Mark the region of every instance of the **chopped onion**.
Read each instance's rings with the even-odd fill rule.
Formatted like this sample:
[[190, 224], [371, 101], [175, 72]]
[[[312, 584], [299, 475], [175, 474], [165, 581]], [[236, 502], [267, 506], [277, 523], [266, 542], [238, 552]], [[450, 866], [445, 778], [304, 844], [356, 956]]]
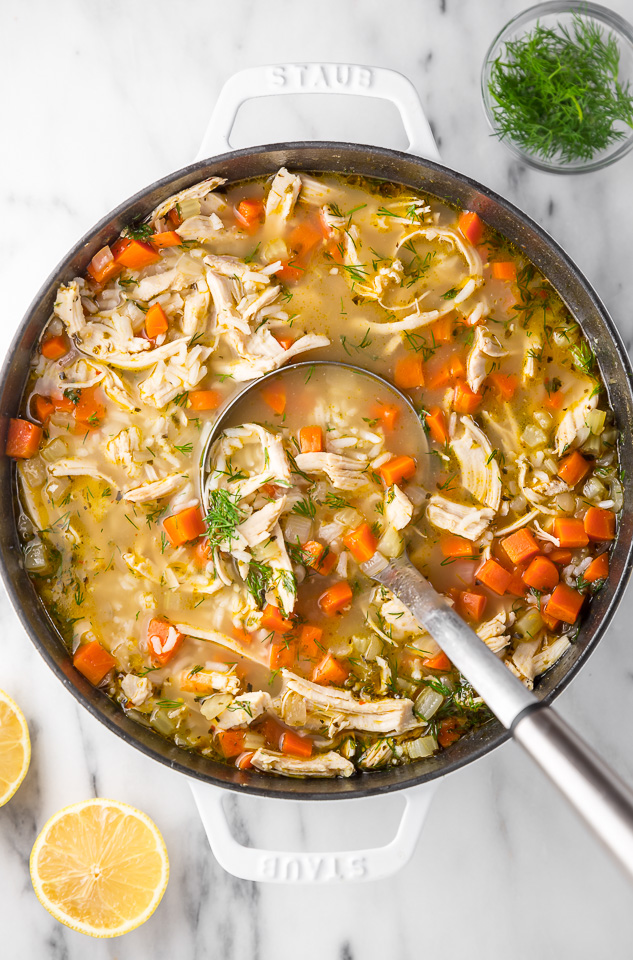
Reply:
[[581, 446], [582, 451], [595, 457], [599, 456], [603, 449], [602, 441], [601, 437], [590, 433], [588, 437]]
[[535, 638], [543, 627], [544, 623], [539, 612], [536, 608], [532, 608], [522, 617], [516, 623], [514, 629], [521, 637]]
[[521, 438], [524, 444], [532, 448], [546, 444], [547, 440], [547, 435], [540, 428], [530, 424], [528, 424], [523, 433]]
[[597, 477], [593, 476], [586, 481], [583, 487], [583, 494], [589, 499], [604, 500], [607, 495], [607, 489]]
[[537, 422], [540, 427], [546, 430], [550, 427], [552, 422], [552, 418], [550, 414], [544, 411], [536, 411], [533, 416], [535, 421]]
[[211, 721], [218, 717], [229, 706], [234, 698], [229, 694], [216, 693], [209, 696], [200, 704], [200, 711], [207, 720]]
[[560, 509], [562, 511], [566, 513], [574, 513], [576, 502], [574, 495], [569, 492], [564, 492], [559, 494], [555, 498], [555, 503]]
[[24, 554], [24, 566], [28, 572], [43, 575], [50, 572], [51, 566], [49, 553], [47, 547], [39, 540], [35, 540], [28, 545]]
[[383, 645], [379, 637], [375, 634], [371, 634], [370, 636], [354, 637], [353, 643], [359, 654], [367, 660], [373, 661], [376, 657], [380, 655], [383, 649]]
[[318, 535], [320, 540], [322, 540], [327, 544], [329, 544], [341, 535], [343, 528], [339, 522], [335, 521], [327, 523], [320, 523]]
[[363, 521], [363, 517], [358, 511], [351, 507], [346, 507], [335, 512], [333, 519], [343, 527], [357, 528]]
[[199, 215], [201, 209], [199, 200], [193, 199], [186, 199], [178, 203], [179, 212], [180, 216], [183, 221], [191, 217]]
[[442, 704], [444, 700], [443, 695], [429, 687], [425, 687], [415, 701], [414, 710], [417, 716], [426, 721], [430, 720]]
[[291, 514], [286, 521], [284, 533], [284, 539], [289, 543], [295, 545], [298, 541], [301, 545], [310, 539], [312, 527], [312, 522], [309, 518]]
[[606, 411], [592, 408], [587, 415], [586, 420], [586, 424], [589, 428], [592, 434], [598, 436], [604, 432], [604, 429], [606, 417]]
[[40, 454], [43, 459], [48, 462], [53, 462], [66, 456], [67, 452], [67, 447], [65, 443], [61, 438], [57, 437], [52, 440], [42, 449]]
[[433, 755], [437, 750], [437, 741], [433, 735], [427, 735], [416, 739], [412, 741], [405, 742], [403, 745], [405, 751], [411, 760], [421, 759]]
[[402, 552], [404, 544], [400, 534], [393, 526], [388, 526], [385, 532], [378, 543], [378, 550], [386, 557], [391, 559], [399, 556]]
[[280, 260], [284, 261], [288, 259], [288, 250], [284, 240], [277, 238], [266, 243], [263, 248], [262, 253], [264, 260], [268, 263], [273, 263]]
[[510, 501], [509, 506], [511, 510], [518, 514], [522, 514], [527, 506], [527, 501], [523, 494], [519, 494]]

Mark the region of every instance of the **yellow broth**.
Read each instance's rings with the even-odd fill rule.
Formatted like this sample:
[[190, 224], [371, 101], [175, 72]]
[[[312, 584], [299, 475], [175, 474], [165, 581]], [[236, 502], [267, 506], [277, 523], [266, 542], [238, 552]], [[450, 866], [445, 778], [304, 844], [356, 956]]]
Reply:
[[[615, 428], [591, 350], [565, 304], [531, 263], [493, 230], [432, 196], [418, 196], [395, 183], [281, 172], [274, 178], [187, 190], [94, 259], [90, 272], [60, 290], [54, 314], [36, 350], [21, 417], [44, 427], [40, 451], [19, 461], [20, 526], [27, 570], [78, 664], [95, 642], [113, 658], [111, 669], [95, 679], [128, 713], [183, 746], [232, 763], [289, 775], [336, 775], [428, 757], [489, 718], [486, 707], [404, 609], [366, 576], [352, 546], [354, 531], [366, 524], [365, 541], [392, 556], [402, 548], [528, 686], [563, 654], [578, 630], [579, 605], [604, 583], [607, 551], [622, 502]], [[343, 373], [305, 366], [284, 381], [284, 407], [276, 412], [264, 395], [278, 378], [270, 378], [235, 408], [224, 430], [242, 430], [237, 447], [214, 480], [212, 519], [203, 524], [198, 464], [210, 429], [222, 406], [246, 384], [286, 362], [321, 360], [350, 362], [394, 382], [407, 393], [428, 436], [423, 450], [408, 407], [392, 421], [380, 406], [390, 402], [370, 378], [359, 391]], [[297, 469], [302, 427], [321, 426], [325, 454], [366, 459], [355, 489], [341, 489], [322, 468]], [[284, 506], [260, 542], [250, 545], [234, 530], [266, 507], [273, 514], [283, 498]], [[538, 553], [515, 561], [502, 544], [519, 530], [528, 530]], [[266, 479], [266, 449], [280, 442], [288, 475], [282, 483]], [[321, 598], [346, 583], [352, 597], [329, 617]], [[557, 582], [536, 589], [523, 579], [536, 555], [539, 578], [555, 572]], [[415, 470], [390, 482], [389, 461], [411, 455]], [[306, 542], [322, 548], [327, 572], [305, 557]], [[51, 357], [50, 337], [65, 342], [64, 355]], [[321, 632], [313, 644], [300, 640], [306, 626]], [[272, 609], [280, 611], [277, 630], [265, 625]], [[247, 424], [257, 424], [264, 434], [249, 436]], [[163, 311], [166, 329], [150, 326]], [[241, 485], [250, 480], [256, 485], [243, 497]]]

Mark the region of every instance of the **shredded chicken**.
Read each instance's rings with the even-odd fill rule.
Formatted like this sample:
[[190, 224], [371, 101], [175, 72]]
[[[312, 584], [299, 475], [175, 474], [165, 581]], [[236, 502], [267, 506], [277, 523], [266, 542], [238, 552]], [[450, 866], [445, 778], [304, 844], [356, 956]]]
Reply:
[[463, 505], [434, 494], [427, 503], [427, 519], [435, 526], [473, 541], [478, 540], [483, 534], [494, 517], [495, 511], [491, 508], [479, 508]]
[[259, 747], [251, 759], [252, 766], [264, 772], [271, 772], [291, 777], [321, 777], [325, 778], [342, 777], [349, 777], [355, 772], [353, 763], [334, 751], [318, 754], [308, 759], [289, 756]]
[[488, 372], [487, 365], [489, 359], [496, 359], [507, 355], [507, 351], [501, 345], [496, 337], [483, 325], [475, 328], [474, 340], [466, 362], [467, 380], [470, 388], [473, 392], [477, 393]]
[[326, 475], [335, 488], [342, 490], [355, 491], [368, 483], [365, 471], [367, 466], [367, 461], [356, 460], [339, 454], [319, 452], [321, 453], [302, 453], [297, 455], [296, 460], [297, 467], [303, 472], [309, 474]]

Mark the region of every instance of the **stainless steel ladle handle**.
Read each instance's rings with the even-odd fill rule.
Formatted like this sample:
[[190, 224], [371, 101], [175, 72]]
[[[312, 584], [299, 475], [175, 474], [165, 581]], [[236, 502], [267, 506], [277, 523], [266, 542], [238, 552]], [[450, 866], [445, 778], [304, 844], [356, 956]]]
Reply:
[[551, 708], [542, 703], [524, 686], [436, 591], [406, 557], [401, 557], [373, 576], [393, 592], [432, 636], [516, 740], [548, 776], [606, 847], [633, 877], [633, 792], [578, 734]]

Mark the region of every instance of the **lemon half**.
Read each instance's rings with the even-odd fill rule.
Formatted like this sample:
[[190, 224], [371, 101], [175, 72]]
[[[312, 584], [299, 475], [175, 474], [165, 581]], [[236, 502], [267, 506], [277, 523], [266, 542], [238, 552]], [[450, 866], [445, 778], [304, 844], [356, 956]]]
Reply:
[[7, 803], [15, 793], [24, 779], [30, 763], [31, 751], [30, 739], [27, 724], [23, 714], [17, 705], [7, 694], [0, 690], [0, 807]]
[[98, 798], [71, 805], [61, 810], [48, 821], [34, 844], [30, 861], [31, 877], [35, 892], [41, 903], [57, 920], [76, 931], [95, 937], [116, 937], [135, 929], [151, 916], [163, 896], [169, 877], [169, 863], [164, 841], [156, 825], [142, 812], [121, 802]]

